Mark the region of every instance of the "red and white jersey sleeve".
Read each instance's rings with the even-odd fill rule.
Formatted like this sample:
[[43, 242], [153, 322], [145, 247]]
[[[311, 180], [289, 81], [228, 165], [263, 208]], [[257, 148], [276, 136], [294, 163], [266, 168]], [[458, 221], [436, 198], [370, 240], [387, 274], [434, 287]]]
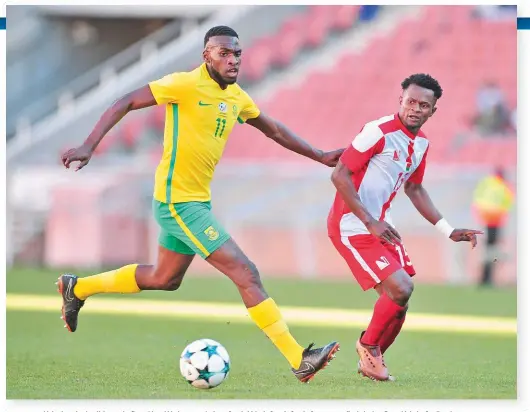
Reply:
[[356, 183], [358, 183], [362, 180], [362, 171], [365, 170], [372, 157], [382, 152], [384, 148], [384, 136], [379, 128], [379, 127], [369, 124], [364, 126], [360, 133], [355, 137], [351, 145], [343, 152], [340, 160], [344, 164], [357, 176]]
[[[409, 179], [417, 183], [421, 183], [425, 171], [426, 155], [429, 145], [427, 138], [421, 131], [416, 137], [406, 129], [396, 114], [384, 117], [366, 124], [342, 155], [340, 160], [353, 172], [352, 180], [363, 204], [375, 219], [384, 220], [392, 225], [390, 214], [391, 204], [400, 187]], [[351, 236], [369, 233], [364, 224], [349, 210], [338, 191], [328, 217], [328, 232], [330, 236]]]

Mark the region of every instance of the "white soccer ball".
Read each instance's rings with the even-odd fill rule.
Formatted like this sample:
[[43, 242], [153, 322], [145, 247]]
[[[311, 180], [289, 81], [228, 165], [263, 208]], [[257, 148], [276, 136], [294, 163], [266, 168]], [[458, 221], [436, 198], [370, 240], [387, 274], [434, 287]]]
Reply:
[[199, 339], [189, 344], [183, 351], [180, 358], [180, 371], [183, 377], [193, 386], [200, 389], [211, 389], [221, 384], [228, 376], [230, 368], [230, 361], [228, 353], [222, 344], [210, 339]]

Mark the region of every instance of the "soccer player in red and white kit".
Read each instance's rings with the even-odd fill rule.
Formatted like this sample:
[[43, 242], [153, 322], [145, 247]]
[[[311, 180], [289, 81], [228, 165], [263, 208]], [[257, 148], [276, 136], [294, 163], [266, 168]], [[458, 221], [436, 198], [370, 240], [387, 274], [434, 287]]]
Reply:
[[421, 215], [454, 242], [467, 241], [476, 247], [478, 230], [453, 229], [436, 208], [422, 184], [430, 143], [420, 128], [437, 111], [436, 102], [442, 95], [442, 89], [437, 80], [426, 74], [415, 74], [402, 81], [399, 112], [367, 123], [342, 155], [332, 174], [332, 181], [338, 191], [328, 217], [328, 233], [334, 246], [347, 263], [363, 290], [374, 288], [379, 294], [370, 323], [357, 342], [356, 347], [359, 356], [358, 373], [376, 380], [393, 380], [384, 362], [383, 354], [394, 341], [404, 323], [408, 302], [413, 290], [411, 277], [415, 275], [415, 271], [389, 215], [392, 202], [398, 191], [404, 185], [405, 192]]

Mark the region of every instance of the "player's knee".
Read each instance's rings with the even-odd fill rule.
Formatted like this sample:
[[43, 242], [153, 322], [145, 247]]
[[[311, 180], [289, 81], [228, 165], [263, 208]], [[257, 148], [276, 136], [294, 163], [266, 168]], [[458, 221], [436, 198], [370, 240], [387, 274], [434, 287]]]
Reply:
[[408, 300], [412, 294], [414, 287], [413, 283], [410, 277], [405, 271], [400, 271], [395, 273], [389, 278], [385, 282], [383, 286], [385, 291], [392, 300], [401, 306], [407, 305]]
[[410, 278], [403, 278], [407, 280], [404, 280], [395, 286], [393, 294], [393, 300], [402, 306], [405, 306], [409, 300], [412, 294], [414, 287], [413, 283]]
[[169, 279], [168, 279], [163, 286], [164, 286], [162, 290], [171, 291], [176, 291], [180, 286], [182, 282], [182, 278], [180, 277], [174, 277]]

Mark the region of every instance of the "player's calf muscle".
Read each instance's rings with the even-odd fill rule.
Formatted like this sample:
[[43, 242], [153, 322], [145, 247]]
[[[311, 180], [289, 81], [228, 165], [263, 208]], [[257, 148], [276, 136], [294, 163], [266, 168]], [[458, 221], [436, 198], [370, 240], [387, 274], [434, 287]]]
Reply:
[[227, 271], [226, 275], [228, 276], [237, 287], [239, 291], [243, 301], [247, 307], [251, 307], [257, 305], [269, 297], [268, 296], [263, 287], [257, 267], [251, 262], [249, 261], [244, 263], [240, 262], [231, 270]]
[[154, 274], [155, 272], [155, 265], [139, 265], [136, 270], [135, 276], [136, 282], [138, 286], [141, 290], [157, 290]]
[[151, 265], [140, 265], [136, 271], [136, 281], [140, 290], [156, 290], [175, 291], [180, 287], [184, 274], [180, 271], [161, 269]]
[[228, 275], [235, 284], [239, 287], [244, 289], [253, 288], [262, 288], [262, 285], [258, 269], [254, 263], [249, 261], [247, 262], [240, 262], [236, 264], [233, 270], [229, 271]]
[[160, 246], [156, 265], [139, 265], [136, 271], [136, 280], [138, 287], [142, 290], [158, 290], [173, 291], [178, 289], [186, 272], [194, 258], [194, 255], [186, 255], [175, 252]]

